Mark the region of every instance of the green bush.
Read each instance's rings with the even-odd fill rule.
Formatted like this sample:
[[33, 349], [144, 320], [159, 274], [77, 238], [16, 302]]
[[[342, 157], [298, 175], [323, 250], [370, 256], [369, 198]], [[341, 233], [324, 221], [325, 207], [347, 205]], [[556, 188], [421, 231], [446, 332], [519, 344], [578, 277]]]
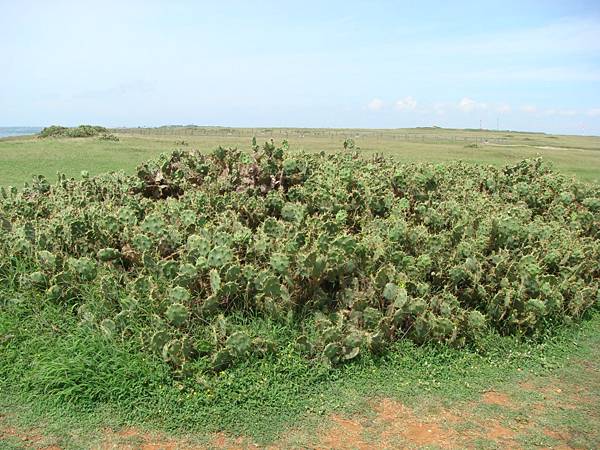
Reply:
[[98, 139], [101, 140], [117, 142], [119, 142], [119, 138], [115, 135], [111, 133], [103, 133], [105, 134], [101, 134]]
[[[291, 348], [310, 359], [333, 367], [367, 352], [380, 353], [396, 340], [409, 339], [419, 344], [432, 341], [454, 346], [476, 345], [487, 330], [513, 335], [542, 335], [548, 327], [577, 319], [600, 301], [600, 187], [575, 182], [551, 170], [538, 158], [500, 169], [459, 163], [402, 165], [381, 157], [366, 160], [351, 152], [336, 155], [295, 153], [269, 143], [262, 148], [254, 144], [251, 153], [220, 148], [209, 155], [179, 151], [141, 165], [134, 177], [118, 173], [73, 180], [61, 175], [53, 186], [41, 177], [21, 192], [0, 192], [0, 281], [15, 283], [23, 295], [36, 296], [59, 307], [89, 333], [120, 341], [139, 343], [141, 350], [165, 361], [179, 377], [220, 371], [249, 358], [259, 358]], [[294, 328], [289, 340], [274, 340], [251, 325], [255, 319]]]
[[40, 138], [55, 137], [69, 137], [73, 138], [78, 137], [90, 137], [108, 133], [108, 131], [105, 127], [88, 125], [81, 125], [77, 127], [70, 128], [59, 126], [54, 126], [46, 127], [40, 132], [39, 136]]

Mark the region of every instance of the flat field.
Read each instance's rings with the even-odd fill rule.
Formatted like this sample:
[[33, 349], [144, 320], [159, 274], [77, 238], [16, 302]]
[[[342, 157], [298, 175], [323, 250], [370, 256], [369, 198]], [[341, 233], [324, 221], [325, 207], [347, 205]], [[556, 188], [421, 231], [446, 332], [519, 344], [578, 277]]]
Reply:
[[455, 160], [500, 166], [528, 158], [541, 157], [553, 163], [558, 170], [576, 177], [583, 181], [600, 182], [600, 137], [551, 135], [539, 133], [429, 128], [376, 130], [372, 129], [319, 129], [180, 127], [163, 127], [148, 129], [120, 129], [114, 131], [121, 141], [117, 142], [86, 138], [39, 139], [35, 137], [21, 137], [0, 139], [0, 185], [20, 185], [39, 173], [54, 182], [58, 171], [70, 176], [78, 176], [83, 169], [93, 174], [121, 170], [131, 173], [140, 162], [153, 158], [162, 152], [169, 152], [177, 148], [194, 149], [209, 152], [218, 146], [248, 148], [254, 135], [259, 142], [273, 139], [277, 143], [287, 138], [292, 150], [321, 151], [331, 152], [340, 150], [345, 139], [351, 138], [365, 155], [380, 153], [405, 162], [427, 161], [440, 162]]

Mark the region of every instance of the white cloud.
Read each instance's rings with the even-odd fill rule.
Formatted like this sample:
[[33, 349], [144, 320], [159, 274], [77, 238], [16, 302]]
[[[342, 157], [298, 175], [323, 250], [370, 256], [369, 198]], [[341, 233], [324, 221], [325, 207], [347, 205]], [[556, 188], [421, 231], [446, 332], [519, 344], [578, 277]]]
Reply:
[[374, 111], [378, 111], [382, 109], [384, 105], [384, 103], [381, 99], [377, 98], [374, 98], [369, 102], [367, 106], [370, 110]]
[[464, 112], [471, 112], [475, 110], [483, 110], [487, 109], [487, 105], [484, 103], [478, 102], [474, 100], [467, 97], [463, 97], [457, 105], [458, 109]]
[[526, 113], [536, 113], [537, 111], [537, 107], [533, 105], [525, 105], [520, 108], [521, 110], [522, 111]]
[[600, 116], [600, 108], [593, 108], [589, 110], [587, 112], [589, 116], [594, 116], [592, 117]]
[[415, 109], [417, 105], [417, 101], [412, 97], [408, 96], [404, 98], [399, 100], [395, 103], [395, 108], [400, 111], [411, 111]]

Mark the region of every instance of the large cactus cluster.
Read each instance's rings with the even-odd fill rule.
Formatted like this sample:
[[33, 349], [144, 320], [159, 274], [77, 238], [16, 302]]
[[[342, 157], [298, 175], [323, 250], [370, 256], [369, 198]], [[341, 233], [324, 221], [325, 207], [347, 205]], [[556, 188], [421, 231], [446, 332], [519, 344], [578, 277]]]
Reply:
[[[53, 302], [80, 319], [81, 326], [112, 339], [138, 340], [146, 351], [165, 361], [180, 375], [220, 371], [247, 358], [277, 356], [282, 349], [297, 351], [317, 362], [335, 366], [367, 352], [383, 352], [395, 340], [433, 341], [459, 346], [474, 344], [483, 333], [533, 335], [552, 325], [577, 319], [600, 301], [600, 188], [578, 183], [550, 170], [538, 159], [499, 169], [459, 163], [402, 165], [381, 157], [366, 159], [349, 152], [334, 155], [295, 153], [267, 142], [261, 149], [254, 142], [250, 152], [220, 148], [209, 155], [180, 151], [140, 166], [136, 176], [114, 173], [76, 180], [60, 175], [55, 185], [40, 177], [20, 191], [12, 188], [0, 190], [0, 282], [18, 281], [18, 289], [41, 302]], [[293, 329], [285, 342], [251, 324], [256, 320]]]

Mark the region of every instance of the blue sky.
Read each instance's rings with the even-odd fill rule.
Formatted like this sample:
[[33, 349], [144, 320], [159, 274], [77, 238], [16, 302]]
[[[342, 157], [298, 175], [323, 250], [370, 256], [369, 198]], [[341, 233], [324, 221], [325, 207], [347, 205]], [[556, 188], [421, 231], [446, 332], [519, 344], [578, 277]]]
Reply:
[[496, 1], [492, 2], [310, 1], [194, 1], [22, 1], [0, 0], [0, 125], [34, 125], [94, 123], [110, 126], [148, 126], [171, 124], [246, 126], [353, 127], [410, 127], [414, 126], [479, 127], [510, 129], [600, 135], [600, 1]]

